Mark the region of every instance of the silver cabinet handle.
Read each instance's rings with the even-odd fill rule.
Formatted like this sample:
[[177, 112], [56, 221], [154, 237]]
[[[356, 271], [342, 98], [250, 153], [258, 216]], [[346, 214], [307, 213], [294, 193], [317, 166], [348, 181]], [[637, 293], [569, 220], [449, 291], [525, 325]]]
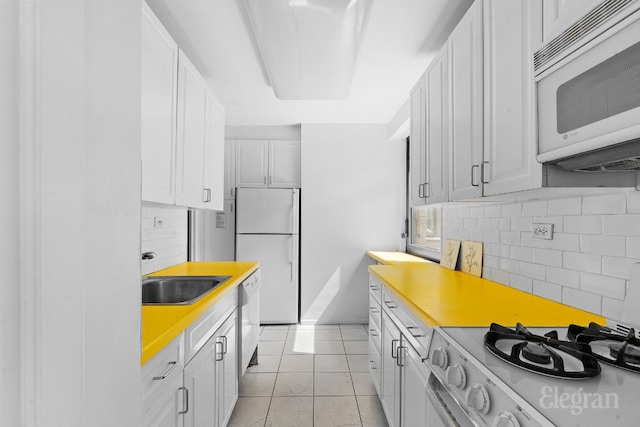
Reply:
[[186, 409], [177, 413], [180, 415], [186, 414], [189, 410], [189, 400], [188, 389], [185, 387], [179, 387], [178, 391], [179, 390], [180, 390], [184, 391], [183, 400], [183, 405]]
[[374, 361], [370, 360], [370, 366], [372, 370], [376, 370], [378, 368], [374, 366], [376, 365], [375, 364]]
[[481, 171], [481, 181], [483, 184], [487, 184], [490, 182], [486, 181], [485, 180], [486, 175], [485, 172], [485, 165], [489, 165], [489, 161], [483, 161], [482, 164], [480, 171]]
[[207, 188], [203, 189], [203, 199], [202, 201], [206, 203], [211, 202], [211, 190], [210, 188]]
[[426, 199], [430, 197], [430, 185], [431, 184], [427, 183], [422, 184], [425, 186], [426, 192], [424, 189], [423, 192], [424, 198]]
[[[398, 356], [397, 348], [394, 349], [395, 345], [397, 342], [398, 344], [400, 340], [398, 339], [392, 339], [391, 344], [391, 357], [395, 360]], [[395, 354], [394, 356], [394, 351], [395, 349]]]
[[475, 168], [479, 168], [479, 165], [472, 165], [471, 170], [471, 185], [474, 187], [478, 187], [479, 185], [480, 184], [475, 184], [475, 176], [474, 172]]
[[384, 301], [386, 306], [391, 309], [393, 309], [397, 308], [397, 305], [393, 304], [393, 302], [391, 301]]
[[375, 329], [370, 329], [370, 335], [376, 337], [378, 336], [378, 334]]
[[406, 347], [404, 346], [400, 346], [397, 348], [396, 355], [396, 362], [397, 366], [401, 367], [404, 366], [404, 363], [402, 359], [402, 353], [403, 355], [406, 351]]
[[[416, 326], [407, 326], [407, 329], [412, 336], [416, 338], [423, 337], [427, 336], [426, 335], [421, 329]], [[416, 333], [414, 333], [414, 329], [418, 331], [420, 331]]]
[[[224, 352], [222, 351], [224, 348], [219, 352], [218, 351], [218, 344], [223, 347], [223, 343], [218, 341], [216, 341], [214, 347], [214, 360], [217, 361], [222, 361], [224, 358]], [[218, 360], [218, 355], [220, 355], [220, 357]]]
[[267, 176], [265, 176], [267, 175], [263, 176], [263, 184], [265, 184], [266, 186], [267, 182]]
[[156, 381], [157, 380], [162, 380], [166, 378], [176, 367], [177, 365], [177, 361], [173, 361], [168, 363], [169, 367], [166, 371], [165, 373], [160, 376], [153, 377], [152, 380]]
[[227, 354], [228, 349], [227, 344], [227, 337], [225, 336], [220, 337], [223, 339], [223, 355]]
[[423, 185], [425, 184], [419, 184], [418, 187], [418, 198], [423, 198], [423, 192], [422, 194]]
[[375, 314], [379, 313], [379, 310], [375, 307], [370, 307], [370, 311]]

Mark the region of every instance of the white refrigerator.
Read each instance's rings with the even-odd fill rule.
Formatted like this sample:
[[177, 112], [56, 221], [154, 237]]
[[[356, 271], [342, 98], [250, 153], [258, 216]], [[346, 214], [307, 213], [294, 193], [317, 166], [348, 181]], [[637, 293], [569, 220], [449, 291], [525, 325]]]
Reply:
[[256, 261], [260, 263], [262, 283], [260, 298], [260, 324], [290, 324], [299, 322], [299, 189], [268, 189], [238, 188], [236, 195], [236, 261]]

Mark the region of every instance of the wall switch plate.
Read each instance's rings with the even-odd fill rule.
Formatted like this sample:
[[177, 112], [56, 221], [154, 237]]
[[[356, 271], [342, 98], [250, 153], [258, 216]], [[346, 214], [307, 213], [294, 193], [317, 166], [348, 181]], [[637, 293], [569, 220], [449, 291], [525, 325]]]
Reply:
[[165, 219], [158, 217], [154, 217], [154, 227], [157, 228], [165, 227], [166, 223]]
[[552, 240], [553, 238], [553, 224], [537, 223], [533, 223], [532, 228], [532, 237], [537, 239], [541, 239]]

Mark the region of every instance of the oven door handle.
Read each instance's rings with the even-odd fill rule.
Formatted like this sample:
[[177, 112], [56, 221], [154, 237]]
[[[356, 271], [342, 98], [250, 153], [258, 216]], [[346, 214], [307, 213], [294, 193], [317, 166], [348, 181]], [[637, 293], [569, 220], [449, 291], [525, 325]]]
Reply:
[[[448, 409], [445, 403], [435, 392], [430, 384], [431, 378], [429, 378], [426, 385], [427, 409], [427, 418], [431, 417], [433, 411], [446, 427], [459, 427], [460, 425], [459, 420], [456, 420], [453, 414]], [[432, 411], [429, 410], [429, 405], [434, 410]], [[430, 374], [431, 377], [434, 374]], [[436, 378], [435, 381], [439, 381]]]

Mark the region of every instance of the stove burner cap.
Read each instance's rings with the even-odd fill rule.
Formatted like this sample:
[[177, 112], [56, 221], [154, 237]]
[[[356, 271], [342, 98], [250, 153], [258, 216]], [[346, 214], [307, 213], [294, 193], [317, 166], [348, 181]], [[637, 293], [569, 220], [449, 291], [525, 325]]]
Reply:
[[[637, 348], [630, 345], [629, 344], [624, 352], [624, 361], [628, 363], [636, 364], [640, 364], [640, 349]], [[613, 343], [609, 344], [610, 356], [616, 360], [623, 345], [617, 343]]]
[[522, 353], [523, 358], [531, 362], [541, 364], [547, 364], [551, 362], [551, 353], [542, 343], [530, 342], [522, 349]]

